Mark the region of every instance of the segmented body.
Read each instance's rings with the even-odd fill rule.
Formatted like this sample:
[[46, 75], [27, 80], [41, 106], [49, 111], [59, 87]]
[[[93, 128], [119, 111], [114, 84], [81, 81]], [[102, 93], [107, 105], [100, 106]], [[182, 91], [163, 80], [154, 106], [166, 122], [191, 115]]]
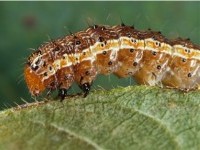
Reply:
[[37, 95], [46, 89], [60, 89], [59, 94], [63, 100], [66, 94], [66, 91], [70, 88], [73, 82], [77, 82], [80, 87], [82, 88], [86, 96], [89, 91], [92, 84], [98, 74], [103, 74], [105, 75], [113, 73], [119, 77], [124, 77], [133, 76], [137, 82], [152, 86], [166, 86], [188, 91], [199, 87], [200, 79], [200, 55], [199, 46], [195, 45], [187, 39], [183, 39], [179, 38], [175, 40], [168, 40], [159, 32], [149, 30], [147, 31], [139, 31], [130, 26], [120, 25], [111, 27], [109, 26], [99, 26], [95, 25], [85, 30], [47, 43], [39, 47], [28, 59], [28, 61], [25, 67], [25, 80], [32, 95]]

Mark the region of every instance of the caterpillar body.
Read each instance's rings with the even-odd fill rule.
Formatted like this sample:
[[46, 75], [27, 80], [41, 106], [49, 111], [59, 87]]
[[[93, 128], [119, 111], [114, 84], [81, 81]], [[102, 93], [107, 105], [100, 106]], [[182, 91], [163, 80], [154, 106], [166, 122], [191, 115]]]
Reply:
[[38, 95], [46, 89], [52, 90], [59, 89], [59, 95], [62, 100], [67, 95], [67, 91], [75, 81], [84, 92], [85, 96], [89, 93], [92, 83], [98, 74], [102, 74], [105, 75], [113, 73], [119, 77], [125, 77], [132, 76], [138, 83], [153, 86], [165, 86], [187, 91], [199, 88], [200, 80], [200, 47], [194, 44], [188, 39], [179, 38], [174, 40], [169, 40], [159, 32], [149, 30], [145, 31], [140, 31], [131, 26], [127, 26], [123, 24], [115, 26], [94, 25], [85, 30], [49, 42], [42, 45], [34, 52], [28, 58], [24, 71], [25, 80], [31, 94], [34, 95]]

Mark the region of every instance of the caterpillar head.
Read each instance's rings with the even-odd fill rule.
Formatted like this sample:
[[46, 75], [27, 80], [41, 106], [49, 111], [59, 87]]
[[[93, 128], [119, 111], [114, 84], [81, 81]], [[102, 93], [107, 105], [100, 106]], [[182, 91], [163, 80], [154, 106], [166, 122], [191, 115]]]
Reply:
[[29, 90], [31, 94], [31, 95], [35, 96], [38, 95], [45, 90], [45, 86], [42, 80], [41, 76], [37, 75], [28, 65], [26, 65], [24, 70], [24, 74], [25, 80], [27, 84]]

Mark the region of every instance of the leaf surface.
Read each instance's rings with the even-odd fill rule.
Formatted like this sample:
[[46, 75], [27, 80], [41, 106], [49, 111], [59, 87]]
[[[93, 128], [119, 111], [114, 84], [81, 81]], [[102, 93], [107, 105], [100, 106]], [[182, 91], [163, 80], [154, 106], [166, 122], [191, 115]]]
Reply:
[[11, 109], [0, 112], [0, 149], [53, 149], [100, 149], [111, 149], [115, 150], [120, 149], [174, 149], [200, 149], [200, 91], [194, 91], [187, 93], [172, 89], [162, 89], [153, 87], [139, 86], [131, 86], [124, 88], [118, 88], [108, 91], [105, 90], [92, 92], [85, 98], [78, 96], [67, 98], [62, 104], [58, 101], [49, 101], [43, 104], [36, 103], [30, 104], [27, 108], [19, 109]]

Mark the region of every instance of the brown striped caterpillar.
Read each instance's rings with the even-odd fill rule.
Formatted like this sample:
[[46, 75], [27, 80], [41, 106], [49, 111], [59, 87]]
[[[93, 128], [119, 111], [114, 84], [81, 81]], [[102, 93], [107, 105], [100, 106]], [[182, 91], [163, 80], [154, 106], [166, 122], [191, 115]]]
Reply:
[[38, 95], [46, 89], [54, 90], [55, 89], [59, 89], [59, 96], [64, 99], [73, 82], [76, 81], [84, 92], [86, 97], [90, 90], [90, 87], [98, 74], [103, 74], [105, 75], [113, 73], [119, 77], [124, 77], [133, 76], [138, 83], [154, 86], [165, 86], [187, 91], [199, 88], [200, 80], [200, 71], [199, 67], [200, 59], [200, 47], [194, 44], [188, 39], [183, 39], [179, 38], [175, 40], [168, 40], [159, 32], [149, 30], [147, 31], [138, 31], [133, 27], [122, 24], [117, 26], [101, 26], [95, 25], [90, 27], [86, 30], [52, 41], [40, 46], [28, 59], [27, 63], [24, 70], [25, 78], [27, 84], [30, 92], [33, 95]]

